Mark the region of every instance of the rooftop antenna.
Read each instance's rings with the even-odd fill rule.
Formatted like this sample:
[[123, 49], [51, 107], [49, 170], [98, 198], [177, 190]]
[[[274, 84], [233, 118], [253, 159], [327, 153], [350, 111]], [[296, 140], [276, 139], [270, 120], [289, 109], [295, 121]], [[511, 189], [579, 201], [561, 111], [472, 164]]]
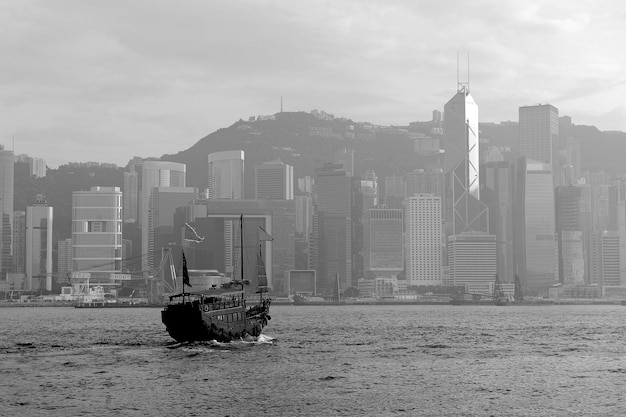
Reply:
[[468, 50], [467, 55], [467, 91], [469, 94], [470, 88], [470, 54]]
[[467, 64], [467, 81], [463, 82], [460, 81], [459, 70], [459, 53], [457, 50], [457, 90], [458, 92], [462, 92], [466, 94], [469, 93], [469, 53], [468, 51]]
[[459, 73], [459, 52], [457, 51], [457, 69], [456, 73], [457, 77], [457, 90], [461, 89], [460, 88]]

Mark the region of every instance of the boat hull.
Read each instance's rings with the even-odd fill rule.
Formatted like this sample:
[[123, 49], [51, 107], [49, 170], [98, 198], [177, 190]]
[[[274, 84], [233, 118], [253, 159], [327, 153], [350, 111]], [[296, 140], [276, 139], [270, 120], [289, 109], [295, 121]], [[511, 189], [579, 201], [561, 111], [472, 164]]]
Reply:
[[206, 307], [200, 304], [188, 302], [168, 305], [162, 312], [162, 321], [171, 337], [178, 342], [209, 341], [214, 340], [222, 342], [228, 342], [233, 340], [242, 339], [248, 336], [258, 337], [271, 318], [269, 314], [269, 301], [249, 309], [244, 306], [226, 309], [205, 311]]

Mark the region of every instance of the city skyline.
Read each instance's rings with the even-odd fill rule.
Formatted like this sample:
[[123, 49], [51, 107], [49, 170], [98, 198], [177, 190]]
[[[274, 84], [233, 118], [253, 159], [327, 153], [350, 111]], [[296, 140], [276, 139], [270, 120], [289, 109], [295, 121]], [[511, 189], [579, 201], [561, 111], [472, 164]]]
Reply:
[[114, 8], [73, 1], [37, 4], [11, 1], [0, 16], [6, 64], [0, 72], [0, 108], [5, 121], [0, 128], [0, 141], [7, 149], [45, 159], [51, 167], [78, 160], [124, 164], [133, 156], [157, 157], [192, 146], [204, 136], [248, 116], [286, 111], [308, 111], [316, 108], [353, 120], [385, 125], [404, 125], [417, 120], [428, 120], [432, 110], [442, 108], [457, 80], [457, 67], [462, 81], [469, 80], [484, 121], [516, 120], [518, 107], [549, 102], [581, 124], [594, 124], [601, 130], [626, 130], [621, 102], [625, 83], [622, 73], [626, 58], [614, 53], [623, 34], [620, 15], [612, 13], [618, 2], [542, 4], [538, 1], [507, 5], [489, 1], [478, 5], [396, 2], [391, 4], [310, 2], [296, 7], [288, 2], [161, 5], [135, 3]]

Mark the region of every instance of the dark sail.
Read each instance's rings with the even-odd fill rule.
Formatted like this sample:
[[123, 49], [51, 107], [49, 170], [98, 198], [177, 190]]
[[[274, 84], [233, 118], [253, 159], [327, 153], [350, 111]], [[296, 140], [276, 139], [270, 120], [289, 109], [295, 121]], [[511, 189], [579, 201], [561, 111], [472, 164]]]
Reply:
[[186, 286], [192, 287], [192, 285], [190, 283], [189, 275], [187, 267], [186, 259], [184, 253], [182, 255], [183, 267], [182, 265], [183, 273], [183, 285], [188, 285]]

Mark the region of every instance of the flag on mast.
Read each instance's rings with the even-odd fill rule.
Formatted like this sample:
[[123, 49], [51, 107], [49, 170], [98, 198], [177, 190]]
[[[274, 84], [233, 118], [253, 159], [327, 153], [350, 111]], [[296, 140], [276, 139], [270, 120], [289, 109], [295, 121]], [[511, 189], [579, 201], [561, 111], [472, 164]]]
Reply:
[[187, 267], [186, 259], [184, 253], [184, 251], [182, 255], [183, 264], [182, 268], [183, 270], [183, 285], [188, 285], [186, 286], [192, 287], [192, 285], [190, 283], [189, 275]]
[[266, 232], [264, 228], [261, 226], [259, 226], [259, 240], [262, 241], [273, 241], [274, 239], [270, 234]]

